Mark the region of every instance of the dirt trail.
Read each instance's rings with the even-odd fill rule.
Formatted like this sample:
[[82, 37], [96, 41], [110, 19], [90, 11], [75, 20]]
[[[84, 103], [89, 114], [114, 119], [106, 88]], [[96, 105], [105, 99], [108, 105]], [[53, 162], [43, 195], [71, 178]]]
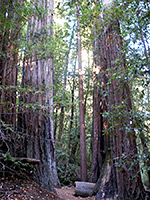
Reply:
[[75, 188], [72, 186], [73, 187], [68, 187], [67, 186], [60, 188], [56, 188], [57, 194], [61, 200], [94, 200], [95, 199], [94, 195], [93, 197], [88, 197], [84, 198], [80, 197], [76, 197], [74, 196], [75, 192]]

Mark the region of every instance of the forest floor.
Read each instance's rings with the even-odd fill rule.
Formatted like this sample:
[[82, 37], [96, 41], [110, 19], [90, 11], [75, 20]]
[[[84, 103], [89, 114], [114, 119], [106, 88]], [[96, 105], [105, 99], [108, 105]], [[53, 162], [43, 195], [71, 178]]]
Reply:
[[9, 178], [1, 179], [0, 180], [0, 200], [93, 200], [96, 198], [94, 197], [89, 197], [85, 198], [77, 197], [74, 196], [75, 189], [72, 185], [72, 187], [67, 187], [67, 186], [60, 188], [58, 188], [56, 189], [57, 195], [53, 193], [42, 188], [34, 182], [30, 180], [27, 179]]

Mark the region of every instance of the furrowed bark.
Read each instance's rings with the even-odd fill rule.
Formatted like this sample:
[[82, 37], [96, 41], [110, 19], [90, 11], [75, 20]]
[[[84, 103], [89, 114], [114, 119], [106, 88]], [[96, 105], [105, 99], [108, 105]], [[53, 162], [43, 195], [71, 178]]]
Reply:
[[[49, 1], [45, 0], [44, 1], [40, 0], [36, 6], [42, 6], [45, 12], [42, 16], [37, 16], [33, 15], [29, 22], [26, 39], [29, 44], [29, 49], [27, 49], [25, 56], [23, 68], [22, 87], [28, 92], [22, 92], [20, 99], [23, 103], [22, 111], [22, 115], [19, 115], [18, 120], [18, 129], [22, 130], [23, 136], [20, 140], [22, 144], [19, 155], [30, 158], [40, 160], [39, 164], [36, 168], [34, 175], [35, 180], [43, 187], [50, 190], [54, 191], [54, 186], [59, 186], [59, 182], [57, 174], [55, 157], [54, 140], [53, 108], [53, 56], [49, 49], [45, 50], [46, 44], [50, 46], [52, 45], [53, 29], [52, 31], [53, 15], [53, 0]], [[36, 3], [36, 1], [33, 1], [33, 7]], [[30, 51], [31, 46], [34, 50]], [[37, 45], [40, 45], [42, 42], [42, 47]], [[38, 51], [44, 51], [39, 53]]]

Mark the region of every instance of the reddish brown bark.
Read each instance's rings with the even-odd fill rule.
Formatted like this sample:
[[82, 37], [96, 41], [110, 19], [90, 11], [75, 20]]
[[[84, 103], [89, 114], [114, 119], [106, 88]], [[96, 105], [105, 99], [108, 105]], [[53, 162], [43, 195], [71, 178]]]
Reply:
[[[18, 129], [23, 132], [23, 137], [21, 138], [22, 146], [20, 150], [20, 157], [22, 153], [24, 157], [32, 158], [40, 160], [40, 164], [38, 165], [34, 174], [37, 182], [42, 186], [48, 189], [53, 190], [53, 185], [58, 186], [59, 182], [57, 175], [56, 166], [54, 144], [54, 137], [53, 114], [53, 61], [51, 52], [47, 50], [44, 55], [45, 58], [41, 57], [41, 53], [38, 52], [37, 49], [44, 48], [43, 46], [49, 42], [49, 37], [52, 37], [52, 28], [48, 28], [50, 27], [53, 21], [53, 0], [49, 1], [45, 0], [46, 1], [39, 1], [37, 6], [43, 6], [44, 10], [48, 9], [48, 13], [43, 15], [38, 18], [38, 16], [32, 16], [29, 22], [27, 36], [27, 42], [33, 47], [32, 51], [28, 50], [25, 59], [23, 67], [22, 87], [26, 89], [26, 92], [23, 92], [20, 99], [23, 103], [23, 107], [21, 108], [22, 114], [18, 119]], [[38, 46], [41, 40], [42, 42], [42, 47]], [[34, 38], [36, 33], [39, 37]]]
[[[118, 78], [112, 79], [109, 85], [108, 90], [108, 110], [110, 114], [111, 118], [108, 119], [109, 130], [110, 134], [111, 160], [111, 174], [110, 179], [105, 185], [98, 193], [96, 197], [97, 200], [102, 197], [111, 197], [115, 199], [124, 199], [126, 200], [131, 199], [136, 200], [145, 199], [145, 194], [140, 175], [138, 162], [136, 161], [137, 157], [137, 153], [136, 140], [135, 133], [131, 123], [132, 119], [131, 113], [132, 111], [132, 107], [130, 91], [129, 86], [125, 78], [124, 80], [125, 64], [124, 56], [120, 50], [123, 45], [122, 40], [120, 33], [119, 24], [117, 18], [111, 23], [110, 21], [105, 27], [104, 42], [104, 46], [103, 53], [107, 62], [107, 67], [108, 73], [110, 80], [114, 73], [118, 74]], [[127, 131], [126, 127], [130, 128]]]

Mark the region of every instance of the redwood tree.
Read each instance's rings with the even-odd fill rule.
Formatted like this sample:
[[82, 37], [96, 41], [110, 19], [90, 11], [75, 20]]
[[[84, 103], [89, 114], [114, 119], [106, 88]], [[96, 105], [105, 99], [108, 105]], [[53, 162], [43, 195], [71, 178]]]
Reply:
[[53, 186], [59, 186], [59, 181], [57, 175], [55, 157], [54, 141], [53, 118], [53, 61], [52, 48], [53, 50], [52, 42], [53, 32], [52, 28], [53, 18], [53, 0], [43, 0], [35, 1], [33, 3], [33, 7], [37, 9], [37, 11], [42, 8], [40, 15], [32, 15], [29, 21], [26, 40], [28, 45], [25, 53], [25, 57], [23, 65], [22, 86], [24, 89], [20, 97], [20, 102], [22, 102], [22, 108], [20, 108], [21, 114], [19, 115], [18, 122], [18, 130], [23, 133], [20, 139], [22, 144], [19, 154], [26, 157], [39, 159], [41, 163], [37, 167], [34, 173], [34, 176], [37, 182], [42, 186], [48, 189], [53, 190]]
[[[130, 90], [129, 85], [125, 76], [126, 65], [125, 61], [125, 57], [121, 50], [123, 44], [120, 31], [120, 27], [119, 22], [117, 18], [113, 18], [110, 13], [109, 19], [112, 18], [112, 21], [108, 20], [104, 22], [103, 37], [103, 48], [100, 52], [103, 56], [103, 61], [106, 66], [107, 74], [109, 81], [107, 93], [108, 97], [108, 131], [110, 135], [111, 164], [111, 168], [109, 176], [109, 180], [105, 181], [105, 184], [101, 185], [100, 183], [99, 191], [96, 197], [96, 199], [111, 197], [114, 199], [126, 199], [124, 200], [133, 199], [145, 199], [145, 192], [142, 184], [141, 177], [139, 170], [139, 165], [137, 161], [137, 153], [136, 138], [133, 125], [132, 114], [132, 106]], [[108, 12], [110, 5], [106, 4], [104, 9], [103, 14], [104, 19], [106, 19], [106, 10], [108, 14]], [[114, 9], [114, 3], [113, 6]]]

